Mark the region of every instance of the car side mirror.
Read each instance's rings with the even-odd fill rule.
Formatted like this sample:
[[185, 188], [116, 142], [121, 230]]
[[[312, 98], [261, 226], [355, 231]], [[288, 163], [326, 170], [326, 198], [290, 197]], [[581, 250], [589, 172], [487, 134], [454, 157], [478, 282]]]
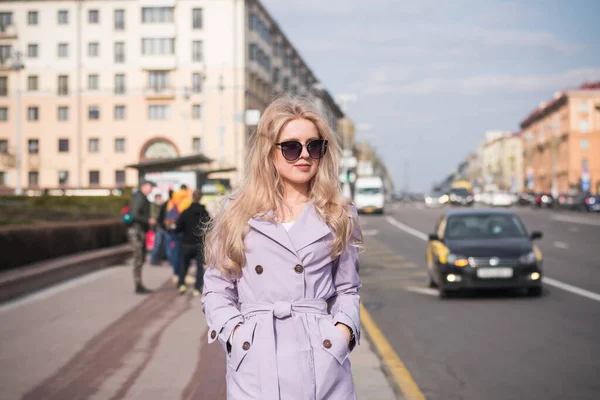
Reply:
[[430, 234], [429, 235], [429, 241], [439, 241], [440, 239], [438, 235], [434, 233]]
[[531, 240], [541, 239], [543, 236], [542, 232], [537, 231], [533, 231], [530, 236]]

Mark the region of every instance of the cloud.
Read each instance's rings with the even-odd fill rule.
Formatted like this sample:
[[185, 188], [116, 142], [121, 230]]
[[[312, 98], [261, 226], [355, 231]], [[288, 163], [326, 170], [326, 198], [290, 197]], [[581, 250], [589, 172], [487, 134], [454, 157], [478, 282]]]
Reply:
[[480, 95], [492, 92], [497, 93], [533, 93], [547, 90], [553, 88], [560, 90], [576, 87], [583, 82], [600, 80], [600, 68], [577, 68], [558, 73], [544, 74], [513, 75], [509, 74], [492, 74], [478, 75], [454, 79], [434, 77], [411, 81], [386, 77], [385, 73], [376, 71], [371, 75], [367, 88], [367, 94], [388, 94], [386, 93], [417, 95], [444, 94], [471, 95]]

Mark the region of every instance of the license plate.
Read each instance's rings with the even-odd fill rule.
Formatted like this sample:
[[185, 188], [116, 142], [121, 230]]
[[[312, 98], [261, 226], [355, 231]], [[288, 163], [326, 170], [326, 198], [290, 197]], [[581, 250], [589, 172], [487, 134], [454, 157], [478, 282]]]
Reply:
[[375, 208], [373, 207], [366, 207], [365, 209], [364, 207], [364, 212], [369, 213], [371, 213], [375, 211]]
[[477, 268], [477, 277], [486, 279], [487, 278], [511, 278], [513, 275], [513, 268]]

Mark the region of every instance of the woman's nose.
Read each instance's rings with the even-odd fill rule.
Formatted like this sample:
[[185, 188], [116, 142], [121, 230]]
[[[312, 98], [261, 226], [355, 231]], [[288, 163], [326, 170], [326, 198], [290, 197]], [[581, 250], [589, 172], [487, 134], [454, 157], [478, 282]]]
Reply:
[[302, 148], [302, 152], [301, 153], [300, 158], [305, 159], [311, 158], [308, 152], [308, 149], [306, 145], [305, 144]]

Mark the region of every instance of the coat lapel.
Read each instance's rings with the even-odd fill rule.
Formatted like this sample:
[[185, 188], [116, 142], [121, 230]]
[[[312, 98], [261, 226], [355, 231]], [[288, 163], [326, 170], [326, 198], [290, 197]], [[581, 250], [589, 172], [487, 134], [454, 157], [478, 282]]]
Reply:
[[[256, 230], [273, 240], [296, 255], [296, 251], [285, 228], [281, 224], [262, 217], [253, 217], [248, 222], [249, 225]], [[273, 218], [274, 214], [272, 211], [268, 213]]]
[[290, 238], [296, 250], [299, 251], [304, 248], [331, 233], [331, 229], [329, 227], [318, 215], [312, 203], [308, 203], [299, 218], [292, 227], [289, 233]]

